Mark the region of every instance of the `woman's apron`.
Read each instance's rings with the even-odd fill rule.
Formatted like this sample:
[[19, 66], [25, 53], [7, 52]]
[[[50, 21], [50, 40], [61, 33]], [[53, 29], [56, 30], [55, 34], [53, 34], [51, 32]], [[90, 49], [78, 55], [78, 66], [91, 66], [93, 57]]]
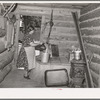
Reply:
[[36, 66], [35, 62], [36, 64], [35, 57], [35, 47], [29, 46], [28, 47], [24, 47], [25, 49], [28, 62], [28, 70], [32, 69], [36, 67]]

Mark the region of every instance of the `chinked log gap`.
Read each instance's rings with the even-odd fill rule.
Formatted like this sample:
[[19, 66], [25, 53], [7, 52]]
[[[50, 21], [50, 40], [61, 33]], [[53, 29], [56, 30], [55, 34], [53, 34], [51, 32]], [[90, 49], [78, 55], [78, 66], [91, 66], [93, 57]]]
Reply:
[[78, 21], [78, 16], [77, 12], [72, 12], [72, 14], [74, 21], [77, 33], [78, 38], [81, 51], [82, 51], [83, 59], [86, 63], [86, 69], [85, 67], [86, 71], [86, 77], [87, 87], [91, 88], [94, 87], [92, 77], [90, 72], [89, 65], [87, 58], [86, 53], [84, 46], [83, 41], [81, 34], [81, 33]]

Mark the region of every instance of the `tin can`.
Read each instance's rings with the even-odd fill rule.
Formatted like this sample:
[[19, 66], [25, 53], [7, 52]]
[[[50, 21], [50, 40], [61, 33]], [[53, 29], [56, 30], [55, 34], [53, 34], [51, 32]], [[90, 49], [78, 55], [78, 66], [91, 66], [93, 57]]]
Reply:
[[41, 62], [44, 63], [48, 63], [49, 59], [49, 55], [51, 55], [47, 52], [41, 52]]

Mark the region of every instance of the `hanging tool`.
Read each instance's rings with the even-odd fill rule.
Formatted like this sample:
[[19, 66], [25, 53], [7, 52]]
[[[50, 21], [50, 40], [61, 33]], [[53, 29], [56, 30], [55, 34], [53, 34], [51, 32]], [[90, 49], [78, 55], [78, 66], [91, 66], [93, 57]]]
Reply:
[[77, 12], [72, 12], [72, 14], [75, 24], [78, 37], [80, 45], [80, 49], [81, 49], [83, 57], [83, 59], [86, 63], [86, 69], [85, 67], [86, 71], [85, 69], [86, 73], [86, 79], [88, 87], [90, 88], [94, 87], [92, 77], [90, 72], [89, 65], [87, 58], [86, 53], [84, 46], [83, 41], [81, 34], [81, 33], [78, 21], [78, 16]]
[[54, 25], [53, 20], [53, 9], [51, 13], [51, 18], [49, 23], [50, 25], [49, 33], [47, 39], [46, 43], [49, 44], [49, 41], [52, 29], [53, 25]]

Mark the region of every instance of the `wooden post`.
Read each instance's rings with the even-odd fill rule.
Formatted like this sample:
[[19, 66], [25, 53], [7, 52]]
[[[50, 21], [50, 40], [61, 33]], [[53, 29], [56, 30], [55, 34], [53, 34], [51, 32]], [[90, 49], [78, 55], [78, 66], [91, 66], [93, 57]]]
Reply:
[[14, 44], [15, 48], [14, 61], [15, 64], [13, 65], [16, 65], [18, 56], [18, 37], [19, 33], [20, 21], [20, 15], [18, 13], [16, 16], [17, 21], [16, 24], [16, 28], [15, 41], [15, 46]]
[[45, 31], [44, 27], [46, 26], [44, 26], [45, 20], [45, 16], [42, 16], [41, 24], [41, 28], [40, 37], [40, 41], [43, 41], [43, 36], [44, 36], [43, 32]]

